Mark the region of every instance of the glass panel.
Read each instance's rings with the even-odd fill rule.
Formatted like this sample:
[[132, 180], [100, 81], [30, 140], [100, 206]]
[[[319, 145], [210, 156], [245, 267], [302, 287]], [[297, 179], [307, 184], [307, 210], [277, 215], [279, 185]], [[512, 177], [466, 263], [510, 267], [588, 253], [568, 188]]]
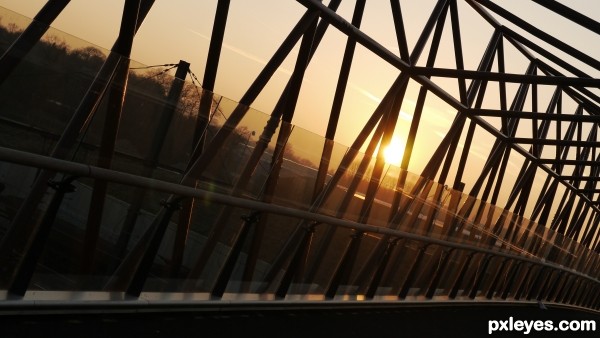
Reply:
[[[111, 87], [85, 122], [76, 143], [69, 145], [67, 159], [85, 164], [110, 166], [113, 170], [219, 193], [401, 231], [393, 236], [360, 232], [355, 229], [201, 200], [183, 199], [181, 208], [164, 204], [173, 194], [87, 178], [73, 180], [75, 191], [67, 193], [57, 206], [56, 215], [49, 206], [58, 194], [44, 185], [25, 228], [12, 227], [11, 223], [29, 195], [36, 176], [62, 180], [64, 176], [4, 162], [0, 163], [3, 186], [0, 196], [0, 238], [5, 244], [2, 249], [2, 288], [9, 287], [10, 279], [26, 253], [25, 245], [46, 216], [50, 215], [48, 236], [35, 246], [41, 250], [28, 290], [126, 290], [144, 255], [151, 257], [143, 292], [212, 292], [220, 286], [228, 294], [274, 294], [280, 286], [289, 282], [288, 297], [322, 297], [330, 289], [339, 298], [358, 298], [370, 293], [381, 298], [447, 296], [456, 290], [459, 297], [468, 297], [474, 286], [480, 298], [492, 290], [497, 298], [506, 290], [510, 298], [529, 289], [537, 269], [528, 265], [485, 256], [477, 248], [541, 259], [579, 270], [591, 269], [596, 253], [576, 241], [514, 213], [386, 163], [378, 167], [375, 158], [349, 148], [218, 95], [204, 91], [188, 78], [183, 84], [182, 94], [169, 97], [170, 89], [183, 80], [174, 78], [169, 67], [146, 67], [132, 61], [110, 58], [107, 51], [52, 29], [4, 83], [0, 95], [3, 113], [0, 117], [0, 146], [48, 156], [82, 101], [102, 65], [108, 59], [130, 64], [129, 79], [114, 149], [109, 158], [100, 156], [103, 142], [114, 137], [104, 129], [107, 116], [120, 113], [110, 109]], [[9, 45], [28, 21], [2, 14], [9, 30], [0, 30], [3, 46]], [[472, 245], [473, 252], [428, 244], [427, 238]], [[423, 236], [421, 240], [397, 239], [407, 233]], [[323, 183], [317, 182], [322, 159], [325, 164]], [[149, 245], [156, 234], [156, 256]], [[155, 233], [161, 221], [165, 230]], [[336, 272], [341, 273], [339, 281], [333, 280]], [[197, 162], [193, 155], [202, 154]], [[451, 252], [446, 260], [444, 250]], [[431, 284], [440, 275], [438, 284]]]

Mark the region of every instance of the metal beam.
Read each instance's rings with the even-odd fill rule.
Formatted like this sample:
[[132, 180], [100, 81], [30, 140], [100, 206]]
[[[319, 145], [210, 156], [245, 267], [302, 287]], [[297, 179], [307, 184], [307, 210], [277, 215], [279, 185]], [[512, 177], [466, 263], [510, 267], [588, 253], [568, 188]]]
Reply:
[[[585, 141], [581, 140], [551, 139], [540, 139], [520, 137], [511, 137], [506, 139], [507, 142], [522, 144], [544, 145], [561, 146], [571, 146], [600, 147], [600, 141]], [[540, 163], [546, 163], [542, 159]]]
[[524, 30], [536, 37], [558, 49], [586, 64], [600, 71], [600, 61], [597, 60], [582, 52], [577, 49], [572, 47], [553, 36], [543, 31], [515, 15], [489, 0], [465, 0], [469, 3], [473, 3], [474, 1], [487, 8]]
[[588, 29], [596, 34], [600, 34], [600, 23], [591, 18], [572, 9], [554, 0], [531, 0], [538, 4], [570, 20], [574, 23], [581, 25], [583, 27]]
[[547, 85], [582, 87], [591, 87], [596, 88], [600, 87], [600, 79], [595, 78], [556, 76], [528, 75], [482, 71], [477, 71], [456, 69], [425, 67], [420, 67], [414, 66], [410, 69], [410, 73], [431, 77], [455, 78], [460, 79], [472, 79], [501, 82], [520, 83]]
[[572, 114], [550, 114], [543, 112], [534, 112], [510, 110], [492, 109], [472, 108], [468, 111], [476, 116], [499, 117], [540, 120], [545, 121], [545, 120], [556, 121], [572, 121], [588, 123], [600, 123], [600, 115], [592, 115], [582, 114], [578, 115]]

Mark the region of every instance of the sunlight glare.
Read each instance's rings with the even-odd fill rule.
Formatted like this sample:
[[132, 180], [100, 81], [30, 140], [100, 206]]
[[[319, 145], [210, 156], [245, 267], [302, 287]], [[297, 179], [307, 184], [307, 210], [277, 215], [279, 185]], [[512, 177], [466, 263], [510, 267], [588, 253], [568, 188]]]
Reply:
[[404, 151], [405, 146], [403, 141], [399, 137], [394, 136], [390, 142], [390, 144], [384, 149], [383, 154], [386, 162], [392, 165], [399, 166], [401, 163]]

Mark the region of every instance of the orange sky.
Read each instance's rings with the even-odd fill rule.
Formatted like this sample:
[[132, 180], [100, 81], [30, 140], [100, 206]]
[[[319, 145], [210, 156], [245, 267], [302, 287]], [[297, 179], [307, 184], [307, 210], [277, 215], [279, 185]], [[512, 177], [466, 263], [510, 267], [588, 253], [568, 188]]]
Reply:
[[[264, 0], [258, 1], [232, 0], [215, 92], [234, 100], [238, 100], [306, 9], [294, 0]], [[175, 63], [181, 59], [190, 62], [192, 70], [201, 80], [204, 67], [217, 0], [157, 0], [135, 40], [132, 58], [148, 65]], [[307, 71], [294, 123], [320, 135], [324, 135], [346, 39], [344, 35], [332, 28], [327, 34]], [[359, 131], [398, 74], [398, 70], [383, 62], [369, 51], [358, 46], [341, 117], [341, 127], [335, 139], [345, 145], [351, 144]], [[104, 48], [112, 46], [118, 31], [123, 0], [73, 0], [52, 26]], [[574, 46], [600, 59], [598, 44], [598, 36], [587, 32], [574, 23], [558, 24], [556, 15], [548, 11], [542, 16], [532, 16], [531, 8], [540, 9], [533, 2], [521, 0], [498, 0], [497, 2], [526, 17], [529, 21], [556, 36], [563, 36]], [[420, 151], [428, 153], [427, 144], [437, 144], [445, 134], [456, 112], [440, 100], [429, 95], [417, 143], [417, 148], [410, 169], [418, 173], [429, 155], [419, 156]], [[459, 0], [459, 8], [466, 69], [476, 69], [493, 29], [467, 5]], [[391, 51], [398, 53], [389, 3], [385, 1], [368, 1], [361, 29]], [[414, 44], [436, 0], [402, 1], [409, 48]], [[291, 54], [252, 106], [268, 114], [290, 75], [297, 53]], [[395, 134], [403, 141], [408, 131], [419, 86], [411, 82]], [[0, 5], [30, 17], [34, 16], [44, 4], [45, 0], [0, 0]], [[455, 63], [450, 31], [446, 28], [436, 66], [453, 68]], [[478, 133], [478, 141], [471, 149], [471, 161], [484, 161], [494, 138], [484, 133]], [[573, 0], [568, 3], [583, 13], [600, 21], [600, 1]], [[513, 57], [507, 65], [507, 72], [523, 73], [527, 65], [523, 57]], [[338, 12], [350, 22], [355, 1], [345, 0]], [[450, 93], [456, 95], [456, 80], [435, 81]], [[600, 77], [600, 72], [580, 67], [594, 76]], [[548, 97], [550, 91], [540, 90], [540, 97]], [[509, 99], [517, 87], [509, 86]], [[424, 65], [427, 56], [422, 56], [419, 65]], [[511, 163], [512, 169], [517, 170], [519, 163]], [[498, 102], [489, 102], [489, 106], [496, 106]]]

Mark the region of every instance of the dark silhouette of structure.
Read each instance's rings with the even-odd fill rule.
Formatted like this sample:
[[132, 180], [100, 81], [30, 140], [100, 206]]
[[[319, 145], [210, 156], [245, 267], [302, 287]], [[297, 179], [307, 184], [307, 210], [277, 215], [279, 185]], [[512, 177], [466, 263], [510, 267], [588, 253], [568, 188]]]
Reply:
[[[166, 90], [156, 90], [156, 82], [144, 81], [130, 66], [129, 56], [135, 35], [153, 4], [153, 0], [126, 0], [118, 39], [99, 65], [75, 74], [39, 55], [40, 38], [69, 1], [50, 0], [0, 58], [3, 130], [9, 135], [0, 149], [3, 176], [0, 289], [5, 290], [4, 308], [27, 305], [27, 300], [60, 300], [72, 305], [81, 299], [116, 305], [129, 300], [168, 301], [175, 305], [213, 306], [233, 301], [278, 305], [292, 301], [385, 303], [390, 302], [466, 302], [545, 303], [600, 311], [600, 232], [598, 135], [600, 108], [600, 61], [528, 23], [527, 14], [507, 11], [498, 0], [439, 0], [433, 6], [413, 48], [409, 49], [400, 0], [390, 1], [399, 53], [393, 52], [360, 30], [366, 0], [357, 0], [351, 21], [336, 13], [341, 1], [298, 0], [307, 10], [237, 103], [213, 93], [228, 16], [229, 0], [218, 1], [202, 86], [190, 92], [189, 63], [180, 61], [174, 78], [162, 74]], [[321, 137], [294, 127], [293, 120], [307, 69], [330, 29], [348, 36], [325, 135]], [[350, 147], [335, 144], [334, 137], [345, 121], [342, 112], [357, 43], [397, 70], [397, 77]], [[465, 69], [460, 21], [463, 9], [480, 15], [493, 30], [476, 69]], [[288, 83], [268, 116], [249, 108], [295, 46], [300, 45], [296, 62]], [[400, 167], [388, 165], [382, 153], [397, 129], [409, 85], [419, 86]], [[538, 10], [595, 34], [600, 34], [599, 22], [558, 2], [532, 0]], [[422, 128], [431, 96], [457, 112], [440, 141]], [[21, 71], [47, 70], [46, 79], [62, 79], [31, 96], [44, 98], [32, 108], [9, 100], [29, 86]], [[419, 148], [428, 158], [420, 174], [407, 171]], [[455, 61], [455, 69], [435, 67], [440, 48]], [[509, 73], [506, 69], [516, 55], [528, 64], [525, 73]], [[488, 152], [479, 161], [475, 150], [481, 143]], [[444, 32], [452, 48], [440, 47]], [[453, 90], [439, 84], [452, 80]]]

